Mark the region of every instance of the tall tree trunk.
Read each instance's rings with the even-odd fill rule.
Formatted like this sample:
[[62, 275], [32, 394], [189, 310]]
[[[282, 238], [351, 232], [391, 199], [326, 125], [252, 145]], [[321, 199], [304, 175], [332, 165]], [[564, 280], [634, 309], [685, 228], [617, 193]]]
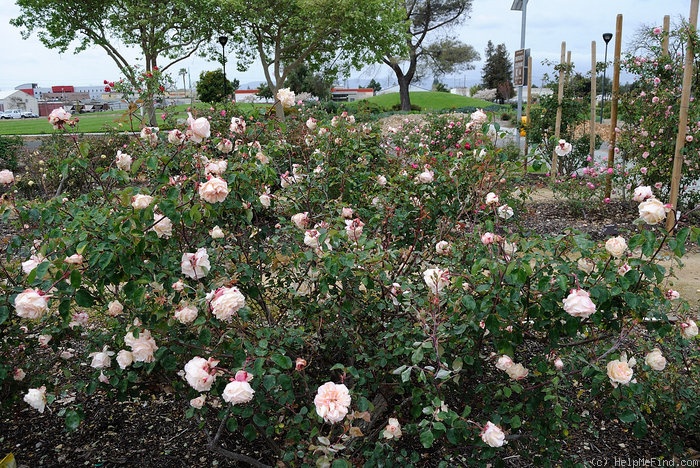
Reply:
[[409, 92], [410, 80], [404, 75], [400, 76], [397, 76], [398, 80], [399, 88], [400, 103], [402, 111], [411, 111], [410, 93]]

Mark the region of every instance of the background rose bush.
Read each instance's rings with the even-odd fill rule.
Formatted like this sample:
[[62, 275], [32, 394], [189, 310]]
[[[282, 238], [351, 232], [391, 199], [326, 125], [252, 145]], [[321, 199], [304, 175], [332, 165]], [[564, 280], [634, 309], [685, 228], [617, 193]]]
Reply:
[[[89, 163], [92, 143], [75, 139], [71, 161], [88, 183], [47, 199], [13, 199], [2, 215], [15, 232], [4, 248], [4, 300], [0, 308], [3, 402], [30, 396], [31, 405], [40, 406], [34, 390], [46, 385], [47, 409], [63, 411], [69, 428], [81, 423], [80, 397], [100, 390], [123, 398], [153, 384], [167, 385], [180, 395], [189, 417], [218, 418], [227, 429], [221, 437], [247, 438], [288, 464], [361, 462], [419, 464], [423, 454], [438, 449], [444, 462], [466, 454], [476, 465], [508, 448], [540, 461], [561, 457], [561, 441], [574, 429], [589, 427], [591, 420], [571, 410], [571, 399], [583, 400], [592, 410], [631, 424], [638, 436], [675, 425], [693, 433], [698, 383], [697, 338], [686, 338], [667, 314], [688, 318], [687, 304], [667, 298], [670, 271], [656, 263], [662, 250], [676, 260], [684, 254], [685, 241], [698, 235], [687, 228], [668, 238], [656, 225], [629, 235], [626, 250], [613, 257], [604, 246], [574, 232], [552, 238], [535, 236], [519, 228], [526, 188], [518, 178], [518, 164], [494, 144], [498, 136], [482, 116], [440, 116], [418, 127], [406, 124], [385, 138], [374, 127], [346, 113], [334, 115], [299, 107], [284, 122], [217, 108], [194, 116], [196, 134], [184, 126], [171, 135], [147, 132], [107, 151], [106, 162]], [[27, 288], [45, 296], [49, 309], [34, 320], [18, 316], [17, 299]], [[638, 361], [628, 385], [613, 386], [606, 366], [624, 353]], [[564, 300], [576, 289], [588, 294], [579, 314], [568, 311]], [[641, 357], [658, 348], [669, 364], [656, 372]], [[67, 377], [91, 369], [87, 379], [51, 378], [49, 370], [58, 362]], [[212, 198], [201, 188], [217, 177], [227, 187]], [[117, 165], [117, 150], [132, 156], [128, 170]], [[53, 361], [30, 359], [37, 350], [50, 348]], [[225, 159], [226, 169], [212, 176], [209, 163]], [[683, 442], [668, 431], [667, 447], [682, 447]], [[38, 259], [26, 273], [20, 264], [33, 255]], [[56, 399], [78, 398], [64, 407]]]

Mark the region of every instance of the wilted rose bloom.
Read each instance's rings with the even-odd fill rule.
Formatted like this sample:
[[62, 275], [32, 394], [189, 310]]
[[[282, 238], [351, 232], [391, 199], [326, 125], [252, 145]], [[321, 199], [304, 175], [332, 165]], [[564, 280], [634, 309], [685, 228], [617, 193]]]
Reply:
[[345, 230], [350, 240], [357, 241], [361, 236], [363, 231], [364, 223], [358, 218], [351, 220], [345, 220], [346, 225]]
[[557, 370], [561, 370], [564, 368], [564, 364], [561, 358], [556, 358], [554, 362], [554, 365]]
[[217, 149], [222, 152], [226, 154], [226, 153], [230, 153], [233, 149], [233, 144], [231, 140], [227, 139], [222, 139], [217, 145]]
[[659, 371], [663, 370], [667, 363], [666, 359], [659, 348], [655, 348], [645, 356], [645, 362], [648, 366], [654, 370]]
[[77, 253], [70, 256], [68, 256], [64, 259], [64, 263], [73, 264], [77, 264], [75, 265], [82, 264], [82, 263], [84, 259], [82, 255]]
[[631, 268], [629, 264], [627, 263], [623, 263], [618, 269], [618, 273], [620, 276], [624, 276], [627, 272], [631, 271]]
[[233, 380], [227, 384], [222, 394], [222, 398], [227, 402], [233, 405], [246, 403], [252, 400], [255, 392], [247, 381]]
[[389, 439], [399, 439], [402, 435], [401, 426], [396, 418], [389, 418], [388, 423], [385, 428], [382, 434], [384, 438]]
[[557, 146], [556, 146], [554, 150], [557, 155], [561, 157], [564, 156], [568, 155], [572, 150], [572, 145], [564, 140], [565, 139], [560, 139]]
[[627, 244], [625, 239], [621, 236], [617, 236], [611, 238], [606, 241], [605, 248], [613, 257], [618, 258], [622, 257], [627, 250]]
[[485, 196], [485, 201], [486, 205], [498, 205], [499, 203], [499, 198], [495, 193], [491, 192], [490, 192]]
[[206, 248], [200, 248], [194, 253], [183, 253], [181, 263], [182, 274], [193, 279], [201, 279], [207, 275], [211, 268], [208, 255]]
[[314, 249], [319, 248], [319, 243], [320, 235], [319, 231], [313, 229], [311, 230], [306, 230], [304, 238], [304, 244]]
[[185, 287], [185, 283], [181, 280], [179, 280], [174, 283], [171, 286], [174, 291], [183, 291]]
[[43, 413], [46, 405], [46, 386], [41, 387], [36, 389], [29, 389], [23, 400], [27, 403], [32, 407], [37, 410], [41, 413]]
[[132, 350], [133, 359], [138, 362], [144, 362], [149, 363], [154, 361], [154, 353], [158, 348], [158, 347], [149, 330], [144, 330], [140, 332], [138, 337], [134, 337], [133, 332], [130, 332], [125, 335], [124, 340], [125, 344], [131, 348]]
[[323, 418], [326, 422], [335, 423], [343, 420], [347, 414], [351, 401], [348, 388], [343, 384], [336, 384], [333, 382], [327, 382], [318, 388], [317, 394], [314, 400], [317, 414]]
[[117, 353], [116, 360], [118, 364], [121, 369], [125, 369], [132, 364], [134, 360], [132, 352], [127, 350], [123, 349]]
[[206, 395], [203, 394], [198, 397], [190, 400], [190, 404], [193, 408], [200, 409], [204, 406], [206, 399]]
[[196, 319], [198, 315], [198, 311], [196, 307], [191, 306], [187, 306], [179, 309], [175, 311], [174, 315], [175, 319], [184, 324], [187, 324], [192, 322]]
[[50, 334], [40, 334], [38, 337], [38, 341], [40, 345], [40, 346], [44, 347], [47, 346], [50, 341], [51, 341], [52, 337]]
[[228, 186], [226, 181], [218, 177], [211, 177], [208, 181], [200, 185], [198, 192], [200, 197], [208, 203], [215, 203], [224, 201], [229, 192]]
[[288, 108], [295, 105], [295, 93], [288, 88], [282, 88], [277, 91], [276, 95], [276, 99], [281, 103], [284, 108]]
[[481, 437], [484, 442], [488, 445], [492, 447], [501, 447], [506, 443], [505, 438], [505, 433], [497, 426], [490, 421], [489, 420], [484, 427], [481, 433]]
[[154, 224], [151, 229], [151, 230], [155, 232], [159, 238], [168, 238], [172, 236], [172, 224], [171, 220], [163, 215], [154, 212]]
[[470, 115], [471, 121], [471, 122], [475, 124], [480, 125], [487, 122], [488, 121], [488, 117], [486, 113], [481, 109], [478, 109]]
[[580, 258], [577, 262], [577, 264], [578, 268], [588, 274], [591, 274], [595, 268], [595, 264], [591, 259], [587, 258]]
[[34, 254], [26, 261], [22, 262], [22, 269], [25, 274], [31, 273], [39, 264], [43, 263], [46, 259], [40, 254]]
[[246, 127], [246, 123], [244, 119], [242, 118], [236, 117], [232, 117], [230, 126], [230, 130], [232, 133], [239, 134], [245, 133]]
[[69, 325], [72, 329], [74, 326], [86, 326], [89, 320], [89, 316], [88, 313], [84, 312], [76, 312], [72, 314], [72, 320], [69, 324]]
[[12, 171], [6, 169], [1, 171], [0, 172], [0, 184], [7, 185], [9, 185], [13, 183], [15, 179], [14, 180], [14, 175]]
[[25, 378], [26, 374], [21, 368], [15, 368], [13, 372], [13, 379], [16, 381], [21, 381]]
[[307, 361], [305, 359], [298, 357], [296, 360], [295, 365], [295, 369], [296, 371], [300, 371], [304, 369], [307, 365]]
[[569, 314], [575, 317], [586, 318], [596, 312], [596, 307], [590, 298], [589, 293], [581, 289], [572, 289], [569, 295], [563, 301], [564, 310]]
[[425, 170], [416, 176], [416, 182], [424, 184], [427, 183], [431, 183], [434, 179], [434, 173], [433, 171], [426, 168]]
[[515, 254], [516, 250], [517, 252], [517, 247], [515, 243], [512, 243], [504, 240], [502, 246], [503, 251], [506, 256], [510, 257]]
[[666, 214], [670, 209], [655, 198], [651, 198], [641, 203], [640, 203], [638, 207], [640, 218], [650, 225], [655, 225], [661, 222], [666, 218]]
[[188, 124], [188, 130], [187, 134], [192, 141], [199, 143], [210, 136], [210, 123], [207, 118], [202, 117], [195, 119], [192, 117], [191, 113], [188, 113], [187, 126]]
[[497, 369], [504, 371], [510, 367], [514, 365], [514, 363], [510, 356], [504, 355], [502, 355], [497, 361], [495, 365]]
[[503, 205], [502, 205], [497, 208], [497, 212], [499, 217], [506, 220], [510, 218], [514, 215], [514, 210], [509, 205], [505, 204]]
[[694, 320], [688, 319], [680, 324], [681, 328], [681, 333], [683, 337], [687, 339], [691, 339], [698, 335], [698, 327]]
[[317, 127], [317, 121], [315, 118], [311, 117], [309, 117], [306, 122], [306, 125], [308, 129], [312, 131], [316, 129]]
[[107, 314], [110, 316], [114, 317], [119, 315], [122, 314], [123, 310], [123, 306], [122, 305], [118, 300], [115, 300], [108, 303], [108, 309]]
[[115, 354], [113, 351], [109, 351], [106, 344], [101, 352], [94, 352], [89, 354], [89, 357], [92, 358], [91, 367], [98, 369], [107, 368], [111, 367], [111, 357]]
[[297, 228], [301, 229], [305, 229], [308, 225], [310, 221], [308, 217], [308, 212], [304, 212], [302, 213], [298, 213], [292, 216], [291, 220]]
[[387, 184], [387, 180], [385, 176], [381, 175], [380, 175], [378, 176], [377, 177], [377, 182], [380, 186], [384, 186]]
[[642, 202], [650, 198], [653, 198], [653, 192], [650, 186], [638, 186], [634, 191], [633, 200], [637, 202]]
[[143, 127], [140, 133], [140, 137], [147, 142], [148, 142], [151, 147], [156, 147], [158, 142], [158, 138], [157, 134], [160, 128], [156, 127]]
[[447, 255], [450, 253], [451, 249], [449, 242], [442, 240], [444, 241], [439, 241], [435, 246], [436, 253], [440, 255]]
[[266, 155], [261, 151], [260, 151], [256, 153], [256, 159], [262, 164], [268, 164], [270, 160], [268, 156]]
[[191, 387], [200, 392], [209, 391], [216, 378], [216, 370], [215, 368], [219, 361], [214, 360], [211, 358], [208, 360], [198, 356], [191, 359], [185, 366], [185, 379]]
[[148, 207], [153, 201], [153, 197], [148, 195], [142, 194], [137, 194], [132, 197], [132, 202], [131, 204], [134, 209], [144, 209]]
[[60, 108], [53, 109], [49, 115], [48, 118], [49, 123], [53, 126], [54, 129], [58, 129], [63, 128], [66, 123], [70, 120], [71, 114], [62, 107], [58, 107]]
[[667, 299], [672, 300], [676, 300], [680, 298], [680, 294], [679, 292], [675, 290], [670, 289], [666, 291], [665, 296]]
[[428, 269], [429, 270], [424, 271], [423, 275], [425, 283], [433, 294], [437, 295], [443, 290], [445, 286], [449, 285], [449, 271], [438, 268]]
[[37, 289], [27, 289], [16, 296], [14, 303], [17, 315], [22, 318], [33, 319], [38, 319], [48, 312], [48, 305], [47, 298], [43, 292]]
[[228, 164], [226, 160], [212, 160], [207, 163], [205, 167], [205, 174], [210, 174], [218, 176], [222, 174], [226, 171]]
[[351, 208], [347, 207], [343, 207], [341, 211], [341, 216], [346, 219], [350, 219], [353, 218], [354, 212], [355, 211]]
[[262, 206], [266, 208], [269, 208], [271, 203], [271, 197], [270, 195], [265, 193], [266, 194], [262, 194], [259, 196], [259, 200]]
[[527, 377], [529, 370], [519, 363], [511, 365], [504, 370], [512, 380], [521, 380]]
[[619, 384], [628, 385], [632, 381], [633, 373], [632, 367], [636, 364], [636, 360], [632, 357], [628, 362], [626, 354], [623, 352], [619, 359], [611, 361], [607, 364], [607, 374], [610, 379], [611, 384], [616, 388]]
[[209, 231], [210, 236], [214, 239], [217, 239], [225, 237], [225, 235], [222, 229], [217, 225]]
[[245, 305], [245, 296], [234, 286], [230, 287], [222, 287], [216, 290], [210, 303], [210, 305], [212, 312], [219, 320], [230, 321], [233, 315]]
[[179, 145], [183, 144], [184, 143], [186, 139], [186, 135], [178, 129], [175, 129], [168, 132], [168, 142], [172, 144]]

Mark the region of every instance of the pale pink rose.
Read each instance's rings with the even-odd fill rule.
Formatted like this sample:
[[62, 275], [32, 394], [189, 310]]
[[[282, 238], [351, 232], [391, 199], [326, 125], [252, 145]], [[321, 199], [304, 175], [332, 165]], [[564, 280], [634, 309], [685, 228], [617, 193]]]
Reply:
[[347, 207], [343, 207], [341, 211], [341, 216], [346, 219], [350, 219], [353, 218], [354, 214], [354, 210], [351, 208]]
[[497, 361], [495, 365], [497, 369], [504, 371], [515, 364], [512, 359], [508, 356], [506, 355], [502, 355]]
[[211, 160], [206, 164], [205, 169], [205, 174], [209, 174], [219, 176], [225, 172], [227, 168], [228, 164], [226, 160]]
[[65, 350], [60, 353], [59, 357], [65, 360], [71, 359], [74, 355], [71, 351]]
[[101, 370], [99, 377], [98, 375], [98, 380], [102, 383], [107, 384], [109, 383], [109, 379]]
[[625, 239], [621, 236], [617, 236], [611, 238], [606, 241], [605, 248], [613, 257], [618, 258], [622, 257], [626, 252], [628, 247]]
[[225, 401], [234, 405], [250, 402], [253, 398], [255, 392], [246, 380], [237, 380], [237, 379], [228, 383], [223, 392], [222, 397]]
[[131, 348], [134, 361], [139, 362], [144, 362], [149, 363], [155, 361], [154, 353], [158, 348], [154, 339], [149, 330], [144, 330], [139, 333], [138, 337], [134, 336], [133, 332], [130, 332], [125, 335], [124, 340], [125, 344]]
[[210, 123], [207, 118], [202, 117], [195, 119], [192, 116], [189, 112], [187, 121], [188, 129], [187, 134], [192, 141], [199, 143], [210, 136]]
[[23, 400], [27, 403], [32, 407], [37, 410], [41, 413], [43, 413], [47, 402], [46, 397], [46, 386], [41, 387], [36, 389], [29, 389]]
[[204, 406], [206, 399], [206, 395], [203, 394], [198, 397], [190, 400], [190, 406], [191, 406], [196, 409], [200, 409]]
[[151, 230], [155, 232], [159, 238], [168, 238], [172, 236], [172, 221], [167, 217], [158, 213], [154, 213], [154, 223]]
[[301, 229], [305, 229], [309, 224], [310, 220], [308, 216], [308, 212], [303, 212], [305, 213], [298, 213], [292, 216], [291, 220], [297, 228]]
[[596, 312], [596, 307], [590, 298], [590, 294], [582, 289], [572, 289], [569, 295], [563, 301], [564, 310], [569, 314], [574, 317], [586, 318]]
[[506, 204], [502, 205], [497, 208], [497, 213], [499, 217], [506, 220], [511, 218], [514, 214], [514, 212], [513, 208]]
[[239, 310], [245, 306], [245, 298], [238, 288], [233, 286], [231, 287], [221, 287], [214, 292], [210, 305], [212, 312], [219, 320], [227, 321], [231, 321], [232, 318]]
[[214, 239], [218, 239], [226, 237], [222, 229], [217, 225], [209, 231], [209, 235]]
[[680, 294], [679, 292], [675, 290], [670, 289], [666, 291], [665, 296], [667, 299], [672, 300], [676, 300], [680, 298]]
[[356, 218], [352, 220], [345, 220], [346, 227], [345, 228], [346, 233], [349, 239], [356, 242], [362, 235], [364, 224], [359, 218]]
[[386, 186], [387, 182], [386, 176], [380, 175], [378, 176], [377, 177], [377, 183], [381, 186]]
[[650, 198], [653, 198], [653, 192], [650, 186], [638, 186], [634, 191], [633, 200], [637, 202], [642, 202]]
[[115, 317], [123, 313], [123, 305], [117, 300], [115, 300], [108, 303], [108, 309], [107, 314], [110, 316]]
[[493, 244], [500, 240], [500, 236], [497, 236], [496, 234], [489, 232], [485, 232], [481, 237], [482, 244], [487, 245]]
[[106, 344], [101, 352], [94, 352], [89, 354], [89, 356], [92, 360], [90, 366], [97, 369], [108, 368], [111, 366], [111, 357], [115, 354], [113, 351], [109, 351]]
[[191, 387], [200, 392], [209, 391], [216, 378], [216, 365], [220, 362], [211, 358], [208, 360], [198, 356], [191, 359], [184, 367], [186, 380]]
[[64, 259], [64, 263], [77, 265], [82, 264], [84, 259], [82, 255], [77, 253], [70, 256], [68, 256]]
[[304, 359], [300, 357], [298, 357], [295, 362], [295, 370], [298, 371], [302, 371], [307, 365], [307, 361]]
[[489, 420], [484, 427], [481, 433], [481, 437], [484, 443], [492, 447], [500, 447], [507, 443], [505, 439], [505, 434], [498, 425], [497, 426], [490, 421]]
[[196, 307], [191, 306], [187, 306], [179, 309], [175, 311], [174, 315], [175, 319], [184, 324], [187, 324], [192, 322], [196, 319], [198, 315], [198, 311]]
[[172, 287], [173, 290], [178, 292], [183, 291], [185, 287], [185, 283], [181, 280], [176, 281], [178, 282], [173, 283], [171, 287]]
[[629, 264], [628, 263], [624, 263], [619, 267], [617, 271], [620, 276], [624, 276], [627, 272], [631, 271], [631, 268]]
[[209, 273], [211, 266], [206, 248], [200, 248], [194, 253], [183, 253], [181, 261], [181, 268], [182, 274], [194, 280], [204, 278]]
[[295, 93], [288, 88], [282, 88], [277, 91], [276, 95], [276, 99], [281, 103], [284, 108], [288, 108], [295, 105]]
[[607, 364], [607, 374], [610, 379], [611, 384], [616, 388], [619, 384], [628, 385], [632, 381], [633, 373], [632, 367], [636, 364], [636, 360], [632, 357], [628, 362], [626, 354], [623, 352], [619, 359], [611, 361]]
[[224, 201], [229, 193], [228, 185], [226, 181], [218, 177], [211, 177], [208, 181], [200, 185], [198, 192], [200, 197], [208, 203], [215, 203]]
[[14, 175], [12, 171], [6, 169], [1, 171], [0, 172], [0, 184], [5, 185], [9, 185], [13, 183], [15, 179], [14, 180]]
[[13, 379], [16, 381], [21, 381], [25, 378], [26, 374], [21, 368], [15, 368], [13, 372]]
[[88, 313], [84, 312], [77, 312], [72, 314], [72, 321], [69, 323], [69, 327], [73, 328], [75, 326], [86, 326], [89, 320], [89, 316]]
[[217, 145], [217, 149], [223, 153], [225, 154], [230, 153], [233, 149], [233, 143], [231, 140], [224, 138]]
[[485, 201], [486, 205], [498, 205], [499, 203], [499, 197], [494, 193], [493, 192], [489, 192], [485, 197]]
[[666, 218], [666, 214], [670, 209], [655, 198], [651, 198], [641, 203], [640, 202], [638, 209], [640, 218], [650, 225], [655, 225], [661, 222]]
[[41, 291], [37, 289], [27, 289], [16, 296], [14, 303], [17, 315], [22, 318], [33, 319], [38, 319], [48, 312], [48, 307], [47, 296]]
[[260, 163], [264, 165], [269, 163], [270, 160], [268, 156], [266, 155], [261, 151], [260, 151], [256, 153], [256, 158]]
[[691, 339], [698, 335], [698, 327], [694, 320], [688, 319], [680, 324], [682, 336], [687, 339]]
[[554, 150], [557, 155], [561, 157], [568, 155], [572, 150], [572, 145], [564, 140], [565, 139], [560, 139], [557, 146], [556, 146]]
[[436, 295], [440, 293], [450, 282], [449, 277], [449, 271], [438, 268], [434, 268], [426, 270], [423, 274], [424, 280], [429, 289], [432, 293]]
[[123, 349], [117, 353], [116, 360], [118, 364], [121, 369], [125, 369], [131, 365], [134, 361], [133, 353], [127, 350]]
[[473, 123], [477, 125], [480, 125], [487, 122], [488, 121], [488, 117], [486, 113], [481, 109], [478, 109], [470, 115], [471, 121]]
[[132, 197], [132, 202], [131, 204], [134, 209], [144, 209], [148, 207], [153, 201], [153, 197], [148, 195], [138, 194]]
[[236, 117], [232, 117], [230, 127], [229, 127], [231, 132], [236, 134], [240, 134], [245, 133], [246, 127], [246, 123], [244, 119], [242, 118]]
[[399, 439], [402, 435], [401, 427], [398, 420], [395, 418], [389, 418], [388, 423], [382, 433], [383, 437], [387, 439]]
[[264, 208], [269, 208], [271, 204], [271, 197], [269, 194], [265, 193], [259, 196], [259, 200], [261, 204]]
[[505, 371], [512, 380], [521, 380], [527, 377], [529, 370], [519, 363], [510, 366], [505, 369]]
[[184, 143], [186, 139], [186, 135], [178, 129], [175, 129], [168, 132], [168, 142], [175, 145], [180, 145]]
[[666, 367], [667, 361], [659, 348], [655, 348], [645, 356], [645, 362], [648, 366], [654, 370], [659, 371], [663, 370]]
[[433, 182], [434, 178], [434, 173], [433, 171], [426, 168], [424, 171], [417, 175], [415, 179], [417, 183], [425, 184]]
[[327, 382], [318, 388], [317, 394], [314, 400], [317, 414], [323, 418], [325, 422], [334, 423], [342, 421], [347, 414], [351, 403], [351, 399], [348, 388], [343, 384], [336, 384], [333, 382]]
[[22, 269], [25, 274], [29, 274], [40, 264], [47, 260], [40, 254], [32, 254], [28, 260], [22, 263]]
[[71, 119], [71, 114], [62, 107], [58, 107], [60, 108], [53, 109], [49, 115], [48, 118], [49, 123], [53, 126], [54, 129], [58, 129], [63, 128], [66, 123]]
[[310, 230], [306, 230], [304, 238], [304, 244], [312, 248], [317, 249], [320, 245], [319, 241], [320, 237], [320, 232], [314, 229]]
[[306, 122], [306, 126], [310, 131], [314, 131], [317, 127], [317, 119], [313, 118], [314, 117], [309, 117]]
[[554, 362], [554, 365], [557, 370], [561, 370], [564, 368], [564, 364], [561, 358], [556, 358]]
[[40, 334], [38, 337], [38, 342], [40, 346], [45, 347], [46, 347], [51, 340], [52, 339], [52, 335], [48, 334]]
[[577, 265], [579, 269], [583, 271], [587, 274], [591, 274], [595, 268], [595, 264], [591, 259], [587, 258], [581, 258], [577, 261]]
[[436, 253], [440, 255], [449, 255], [451, 250], [451, 246], [450, 246], [449, 242], [442, 240], [444, 241], [439, 241], [435, 246]]

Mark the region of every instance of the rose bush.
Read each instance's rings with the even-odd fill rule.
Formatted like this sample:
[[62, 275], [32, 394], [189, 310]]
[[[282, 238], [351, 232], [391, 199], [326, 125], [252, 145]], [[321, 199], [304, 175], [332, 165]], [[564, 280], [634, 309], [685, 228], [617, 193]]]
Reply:
[[[697, 432], [698, 352], [687, 303], [667, 297], [671, 271], [656, 263], [662, 250], [680, 260], [687, 241], [697, 239], [697, 230], [684, 229], [669, 237], [657, 223], [614, 242], [613, 251], [575, 231], [549, 239], [519, 229], [526, 189], [516, 175], [519, 163], [495, 145], [497, 136], [483, 116], [442, 116], [416, 128], [407, 123], [384, 138], [374, 126], [345, 113], [330, 117], [301, 107], [281, 122], [261, 116], [192, 115], [186, 127], [146, 140], [134, 135], [127, 146], [113, 149], [108, 165], [79, 165], [92, 182], [86, 191], [64, 192], [48, 200], [11, 198], [2, 218], [15, 232], [3, 248], [3, 301], [0, 305], [1, 348], [0, 373], [4, 403], [25, 399], [34, 407], [62, 412], [69, 428], [81, 423], [83, 398], [97, 391], [127, 396], [154, 382], [166, 382], [181, 398], [189, 417], [220, 419], [221, 428], [209, 443], [218, 448], [222, 437], [244, 438], [264, 447], [270, 458], [289, 465], [362, 462], [418, 464], [427, 451], [447, 464], [456, 459], [478, 464], [512, 450], [540, 462], [562, 458], [562, 439], [593, 422], [570, 408], [573, 398], [610, 418], [629, 423], [638, 436], [674, 425]], [[634, 368], [621, 355], [644, 356], [657, 348], [667, 361], [663, 371], [657, 355]], [[49, 378], [48, 371], [56, 362], [77, 379]], [[213, 160], [224, 160], [216, 176], [206, 169]], [[683, 446], [669, 430], [666, 447]], [[34, 255], [35, 266], [25, 273], [21, 264]], [[684, 328], [668, 319], [671, 313], [683, 319]], [[128, 170], [116, 153], [132, 157]], [[42, 347], [37, 336], [51, 336]], [[64, 261], [81, 254], [82, 262]]]

